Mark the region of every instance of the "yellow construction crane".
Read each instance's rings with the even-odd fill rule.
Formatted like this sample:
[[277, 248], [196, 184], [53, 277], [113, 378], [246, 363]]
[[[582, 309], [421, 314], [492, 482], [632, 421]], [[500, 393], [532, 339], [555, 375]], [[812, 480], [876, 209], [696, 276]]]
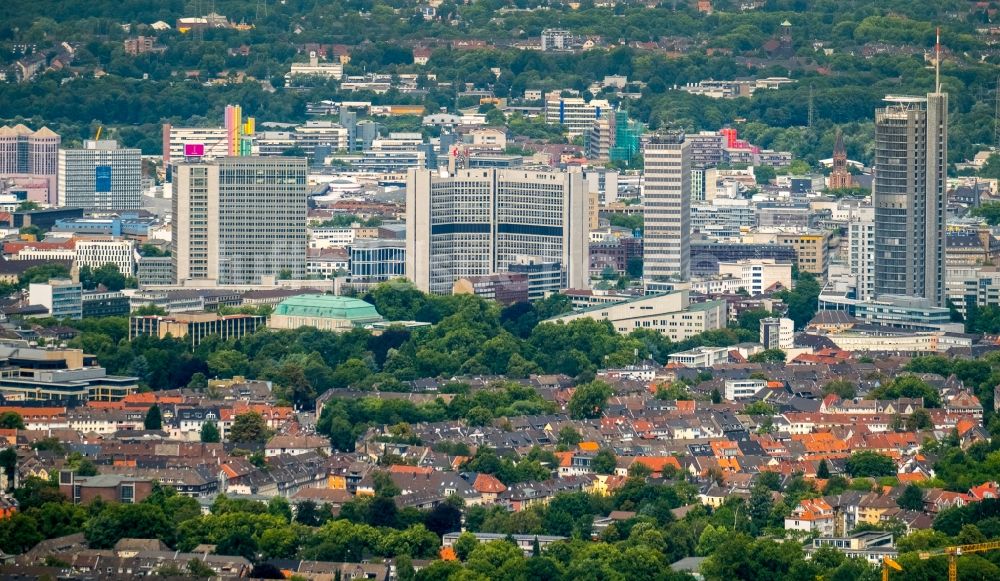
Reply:
[[890, 569], [898, 571], [902, 571], [902, 567], [898, 563], [892, 559], [888, 557], [883, 557], [882, 564], [882, 581], [889, 581], [889, 573]]
[[[995, 550], [1000, 550], [1000, 541], [989, 542], [961, 545], [945, 547], [934, 551], [924, 552], [919, 553], [919, 559], [927, 559], [939, 556], [947, 556], [948, 560], [948, 577], [949, 581], [957, 581], [957, 558], [963, 554], [983, 552]], [[886, 579], [884, 568], [883, 579]]]
[[96, 134], [94, 139], [95, 141], [99, 141], [103, 130], [103, 126], [99, 126], [96, 132]]

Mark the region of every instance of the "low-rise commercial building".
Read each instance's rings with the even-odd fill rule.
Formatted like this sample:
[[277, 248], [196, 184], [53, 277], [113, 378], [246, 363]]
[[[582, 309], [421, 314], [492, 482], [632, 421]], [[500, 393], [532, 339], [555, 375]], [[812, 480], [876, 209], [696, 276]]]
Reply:
[[679, 341], [709, 330], [720, 329], [726, 325], [726, 303], [722, 301], [710, 301], [693, 304], [689, 301], [687, 290], [646, 296], [613, 304], [601, 305], [559, 316], [548, 320], [568, 322], [582, 318], [588, 318], [610, 321], [616, 330], [621, 333], [627, 333], [640, 328], [655, 330], [667, 335], [671, 340]]
[[151, 336], [163, 339], [169, 335], [177, 339], [186, 339], [194, 347], [201, 343], [207, 336], [217, 336], [222, 340], [237, 339], [253, 333], [266, 325], [266, 317], [243, 314], [221, 316], [215, 313], [178, 313], [170, 316], [134, 316], [130, 318], [129, 338], [133, 339], [140, 336]]
[[65, 401], [70, 402], [103, 401], [119, 401], [137, 390], [138, 377], [108, 376], [106, 370], [98, 365], [96, 358], [77, 349], [36, 348], [19, 341], [7, 341], [0, 345], [0, 393], [8, 400], [19, 401]]
[[727, 363], [729, 358], [729, 347], [710, 347], [700, 346], [689, 350], [671, 354], [668, 358], [669, 363], [679, 364], [692, 368], [708, 368], [718, 364]]
[[83, 315], [82, 287], [80, 283], [67, 279], [52, 279], [45, 283], [30, 283], [29, 288], [29, 304], [47, 307], [50, 317], [57, 318], [82, 319]]
[[732, 262], [719, 262], [719, 274], [723, 276], [731, 276], [741, 280], [741, 287], [754, 296], [758, 295], [771, 288], [777, 286], [788, 289], [792, 288], [792, 263], [779, 263], [772, 259], [758, 259], [754, 260], [743, 260]]

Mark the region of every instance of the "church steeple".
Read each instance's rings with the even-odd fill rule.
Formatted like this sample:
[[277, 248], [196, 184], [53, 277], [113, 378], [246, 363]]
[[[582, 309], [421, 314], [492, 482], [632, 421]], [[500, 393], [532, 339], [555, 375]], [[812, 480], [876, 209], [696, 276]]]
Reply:
[[846, 149], [844, 145], [842, 131], [838, 128], [836, 132], [835, 144], [833, 151], [833, 156], [835, 167], [837, 161], [842, 160], [846, 163]]
[[853, 184], [853, 179], [847, 167], [847, 156], [842, 133], [838, 127], [836, 134], [835, 143], [833, 151], [832, 166], [829, 182], [829, 189], [837, 189], [851, 187]]

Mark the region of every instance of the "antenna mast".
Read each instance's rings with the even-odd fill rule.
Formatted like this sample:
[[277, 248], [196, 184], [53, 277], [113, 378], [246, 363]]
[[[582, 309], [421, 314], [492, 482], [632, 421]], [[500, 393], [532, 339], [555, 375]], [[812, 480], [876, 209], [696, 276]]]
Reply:
[[809, 89], [808, 105], [807, 114], [807, 125], [810, 129], [813, 128], [815, 111], [814, 110], [814, 102], [813, 85], [810, 84]]
[[940, 27], [937, 27], [936, 32], [935, 59], [935, 92], [939, 94], [941, 89], [940, 78]]

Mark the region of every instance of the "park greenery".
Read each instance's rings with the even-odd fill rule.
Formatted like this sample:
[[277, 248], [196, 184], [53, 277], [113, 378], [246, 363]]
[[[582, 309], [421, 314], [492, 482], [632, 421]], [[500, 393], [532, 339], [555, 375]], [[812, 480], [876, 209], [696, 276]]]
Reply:
[[[585, 319], [564, 323], [546, 320], [569, 310], [569, 298], [558, 294], [533, 304], [518, 303], [505, 307], [472, 295], [438, 296], [421, 293], [409, 282], [393, 281], [375, 287], [363, 296], [388, 320], [415, 320], [433, 323], [429, 328], [394, 327], [378, 335], [361, 328], [338, 334], [310, 329], [260, 332], [227, 342], [211, 336], [192, 349], [189, 341], [145, 336], [128, 339], [128, 319], [120, 316], [69, 321], [41, 320], [42, 325], [68, 325], [81, 331], [69, 344], [95, 355], [110, 373], [137, 376], [143, 387], [154, 390], [186, 386], [203, 388], [207, 378], [230, 378], [238, 375], [272, 381], [282, 401], [307, 409], [315, 405], [316, 398], [327, 390], [348, 388], [371, 391], [410, 391], [410, 381], [423, 378], [481, 375], [520, 379], [536, 373], [565, 374], [581, 383], [592, 381], [598, 368], [628, 365], [649, 357], [663, 364], [671, 353], [701, 345], [728, 346], [757, 337], [756, 320], [750, 319], [746, 326], [709, 331], [682, 341], [673, 341], [657, 332], [643, 329], [619, 335], [608, 322]], [[460, 410], [464, 398], [453, 399], [450, 410], [429, 405], [405, 413], [428, 420], [464, 417], [474, 409], [481, 419], [486, 409], [492, 416], [536, 413], [547, 408], [518, 391], [509, 403], [476, 405]], [[373, 410], [336, 407], [339, 416], [378, 418]], [[386, 400], [373, 406], [405, 405]], [[364, 398], [351, 405], [365, 404]], [[509, 385], [500, 391], [511, 393]], [[594, 414], [582, 409], [580, 415]]]

